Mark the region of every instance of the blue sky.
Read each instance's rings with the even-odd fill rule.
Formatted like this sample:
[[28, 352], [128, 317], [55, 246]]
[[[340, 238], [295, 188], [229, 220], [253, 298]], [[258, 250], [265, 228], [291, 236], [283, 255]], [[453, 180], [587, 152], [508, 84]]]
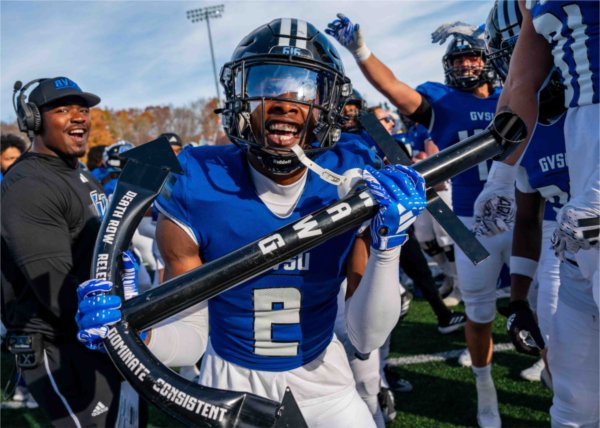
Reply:
[[[204, 22], [193, 24], [185, 18], [187, 10], [221, 3], [197, 1], [13, 1], [1, 0], [0, 33], [0, 119], [11, 122], [15, 117], [12, 105], [12, 88], [15, 80], [27, 81], [41, 77], [68, 76], [85, 89], [102, 97], [101, 106], [115, 109], [169, 104], [182, 105], [202, 97], [215, 96], [214, 81], [206, 26]], [[279, 17], [303, 18], [322, 29], [341, 11], [362, 26], [368, 45], [396, 74], [400, 79], [413, 86], [428, 80], [441, 81], [443, 77], [441, 62], [445, 47], [431, 44], [430, 35], [440, 24], [459, 20], [477, 25], [484, 22], [492, 5], [493, 0], [347, 1], [224, 1], [225, 11], [222, 18], [211, 22], [217, 69], [227, 60], [242, 37], [260, 25]], [[384, 100], [363, 78], [353, 59], [343, 48], [339, 47], [348, 76], [370, 104]]]

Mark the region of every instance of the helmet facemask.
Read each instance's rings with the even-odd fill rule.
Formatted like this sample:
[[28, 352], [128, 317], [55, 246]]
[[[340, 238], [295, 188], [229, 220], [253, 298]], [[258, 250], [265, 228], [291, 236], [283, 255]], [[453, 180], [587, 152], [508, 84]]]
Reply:
[[[484, 47], [474, 46], [464, 39], [458, 37], [453, 40], [443, 58], [443, 63], [446, 80], [447, 85], [463, 90], [472, 90], [484, 84], [493, 82], [493, 73], [487, 63]], [[461, 57], [468, 57], [479, 58], [481, 65], [473, 66], [454, 66], [454, 60]]]
[[[488, 59], [502, 82], [507, 79], [510, 61], [521, 30], [522, 16], [518, 5], [515, 1], [502, 0], [495, 3], [487, 19], [484, 38]], [[557, 120], [564, 113], [564, 87], [560, 79], [560, 73], [554, 68], [539, 92], [539, 107], [538, 122], [544, 124], [550, 124]]]
[[510, 59], [518, 38], [518, 34], [510, 38], [501, 41], [499, 48], [495, 48], [488, 44], [487, 45], [487, 57], [501, 80], [505, 81], [508, 74]]
[[496, 0], [488, 16], [486, 23], [484, 36], [486, 51], [489, 60], [500, 80], [504, 82], [508, 74], [510, 59], [519, 36], [522, 19], [522, 15], [517, 1], [501, 0]]
[[281, 61], [270, 60], [242, 61], [226, 64], [221, 73], [221, 81], [227, 92], [227, 107], [224, 111], [223, 123], [232, 141], [236, 144], [253, 153], [261, 164], [274, 174], [288, 174], [302, 166], [295, 154], [290, 150], [293, 145], [300, 144], [307, 155], [311, 156], [333, 146], [339, 137], [339, 100], [346, 96], [350, 89], [349, 83], [338, 74], [313, 64], [308, 67], [300, 62], [289, 61], [289, 57]]

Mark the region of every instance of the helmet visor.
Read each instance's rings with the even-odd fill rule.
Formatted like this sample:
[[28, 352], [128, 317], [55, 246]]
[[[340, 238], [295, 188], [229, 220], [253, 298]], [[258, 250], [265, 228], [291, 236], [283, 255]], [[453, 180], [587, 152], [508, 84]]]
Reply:
[[331, 78], [326, 73], [296, 66], [273, 64], [265, 64], [263, 65], [254, 65], [245, 69], [244, 73], [236, 76], [236, 92], [244, 98], [249, 99], [276, 98], [322, 106], [327, 103], [326, 94], [330, 93]]

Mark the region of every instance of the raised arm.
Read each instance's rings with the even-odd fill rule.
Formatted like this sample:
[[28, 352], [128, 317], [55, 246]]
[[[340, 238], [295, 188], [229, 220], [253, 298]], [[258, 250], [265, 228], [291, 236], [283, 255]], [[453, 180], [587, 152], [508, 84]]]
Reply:
[[351, 22], [347, 17], [342, 14], [337, 14], [338, 18], [331, 22], [325, 32], [333, 37], [353, 55], [357, 62], [361, 70], [370, 83], [396, 106], [401, 113], [409, 116], [416, 112], [423, 102], [422, 96], [414, 89], [396, 78], [392, 71], [375, 56], [366, 45], [360, 26]]

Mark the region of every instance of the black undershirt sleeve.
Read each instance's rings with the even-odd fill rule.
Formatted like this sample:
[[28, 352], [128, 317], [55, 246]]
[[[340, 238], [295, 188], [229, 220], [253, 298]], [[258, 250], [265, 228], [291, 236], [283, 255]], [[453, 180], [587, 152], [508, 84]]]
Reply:
[[77, 304], [76, 293], [78, 282], [76, 276], [72, 275], [73, 267], [73, 256], [71, 252], [70, 232], [66, 220], [68, 203], [60, 193], [56, 192], [48, 186], [38, 181], [24, 179], [12, 185], [9, 191], [3, 195], [2, 234], [12, 259], [23, 275], [27, 284], [32, 290], [41, 306], [60, 319], [74, 316]]
[[432, 108], [430, 104], [426, 98], [422, 95], [422, 101], [418, 108], [411, 114], [407, 116], [415, 122], [419, 123], [429, 129], [431, 123], [432, 117]]

